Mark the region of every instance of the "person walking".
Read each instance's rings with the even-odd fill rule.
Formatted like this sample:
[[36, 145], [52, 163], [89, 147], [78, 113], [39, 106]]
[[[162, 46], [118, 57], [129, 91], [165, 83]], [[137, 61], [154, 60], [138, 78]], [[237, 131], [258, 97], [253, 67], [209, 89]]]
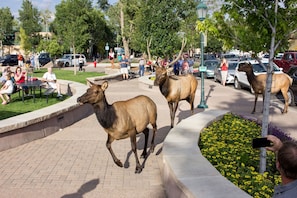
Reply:
[[79, 71], [83, 71], [84, 60], [82, 56], [80, 56], [78, 60], [79, 64]]
[[266, 147], [266, 149], [272, 151], [276, 153], [276, 167], [280, 173], [281, 177], [282, 184], [279, 185], [274, 188], [274, 194], [272, 198], [295, 198], [297, 195], [297, 142], [295, 141], [287, 141], [283, 142], [275, 136], [271, 135], [267, 135], [267, 139], [272, 142], [272, 146], [270, 147]]
[[108, 57], [111, 63], [112, 69], [114, 69], [114, 55], [115, 55], [112, 49], [111, 48], [108, 56]]
[[18, 65], [19, 67], [23, 67], [24, 63], [24, 57], [19, 53], [17, 58], [18, 60]]
[[122, 58], [120, 64], [121, 69], [119, 70], [121, 71], [123, 80], [128, 80], [128, 67], [129, 61], [127, 56], [123, 55], [122, 54]]
[[222, 81], [221, 83], [224, 87], [227, 79], [228, 69], [228, 63], [226, 59], [224, 58], [223, 58], [220, 66], [221, 68], [221, 73]]
[[139, 62], [139, 74], [140, 76], [144, 76], [145, 65], [146, 63], [144, 62], [146, 62], [144, 58], [145, 57], [141, 57], [140, 61]]

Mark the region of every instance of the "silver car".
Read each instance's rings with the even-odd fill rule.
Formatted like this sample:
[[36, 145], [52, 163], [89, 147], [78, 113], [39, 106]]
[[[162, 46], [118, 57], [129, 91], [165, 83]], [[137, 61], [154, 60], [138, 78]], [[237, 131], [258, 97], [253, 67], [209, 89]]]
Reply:
[[[205, 60], [204, 63], [205, 68], [206, 66], [205, 77], [208, 78], [213, 78], [214, 76], [214, 71], [217, 66], [221, 64], [220, 63], [219, 60], [215, 59], [213, 60]], [[201, 76], [201, 72], [198, 71], [198, 76]]]
[[[235, 69], [238, 63], [238, 61], [228, 61], [228, 71], [227, 75], [226, 84], [233, 84], [234, 82], [234, 77]], [[217, 82], [221, 82], [222, 80], [221, 69], [220, 64], [215, 68], [214, 73], [214, 81]]]

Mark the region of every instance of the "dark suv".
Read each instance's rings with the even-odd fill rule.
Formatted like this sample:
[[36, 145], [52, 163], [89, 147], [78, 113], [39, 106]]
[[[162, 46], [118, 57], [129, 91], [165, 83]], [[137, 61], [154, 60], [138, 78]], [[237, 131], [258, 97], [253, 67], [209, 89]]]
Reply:
[[17, 60], [18, 55], [14, 54], [9, 54], [7, 55], [6, 55], [2, 58], [0, 60], [0, 66], [9, 66], [7, 65], [11, 66], [18, 65], [18, 58]]
[[48, 53], [40, 53], [38, 57], [38, 61], [39, 59], [40, 66], [44, 66], [46, 64], [51, 61], [50, 54]]

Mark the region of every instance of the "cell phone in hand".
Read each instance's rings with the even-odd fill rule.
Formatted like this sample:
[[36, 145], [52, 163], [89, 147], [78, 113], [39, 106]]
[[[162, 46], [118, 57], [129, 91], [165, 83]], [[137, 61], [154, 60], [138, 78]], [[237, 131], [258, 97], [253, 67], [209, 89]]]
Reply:
[[270, 141], [266, 138], [256, 138], [252, 140], [252, 146], [253, 148], [268, 147], [272, 146], [272, 142]]

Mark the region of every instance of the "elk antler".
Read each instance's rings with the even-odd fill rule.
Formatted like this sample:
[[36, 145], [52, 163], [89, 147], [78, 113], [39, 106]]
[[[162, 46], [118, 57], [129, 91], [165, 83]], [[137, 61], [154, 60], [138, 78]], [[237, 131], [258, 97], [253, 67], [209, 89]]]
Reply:
[[169, 67], [179, 60], [183, 52], [184, 47], [185, 47], [187, 42], [186, 38], [183, 38], [182, 43], [182, 45], [178, 55], [177, 58], [170, 62], [167, 67]]

